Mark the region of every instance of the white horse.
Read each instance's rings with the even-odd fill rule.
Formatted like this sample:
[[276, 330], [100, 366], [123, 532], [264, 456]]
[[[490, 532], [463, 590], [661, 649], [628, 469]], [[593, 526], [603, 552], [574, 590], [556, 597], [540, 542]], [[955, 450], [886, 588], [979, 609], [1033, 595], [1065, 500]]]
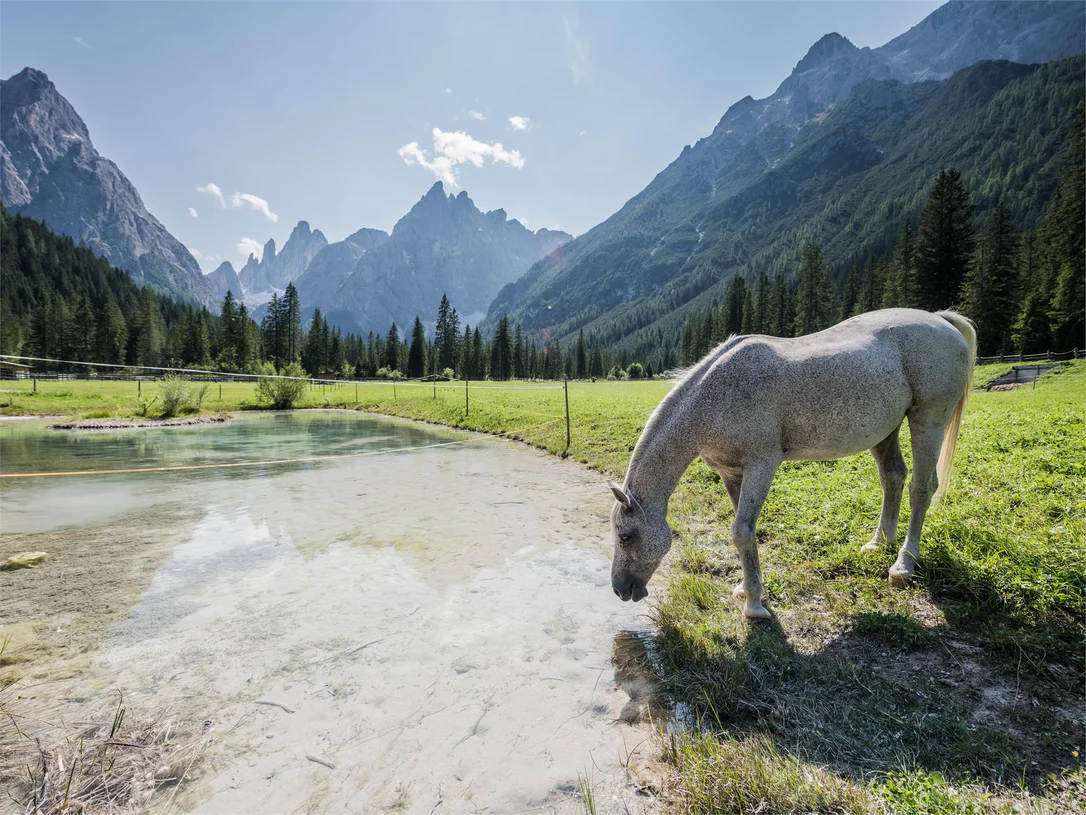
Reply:
[[898, 441], [902, 420], [909, 418], [914, 471], [909, 489], [911, 514], [906, 540], [889, 572], [889, 584], [899, 588], [913, 575], [926, 511], [946, 487], [977, 353], [974, 323], [956, 312], [931, 313], [909, 309], [889, 309], [862, 314], [821, 332], [797, 338], [738, 336], [729, 338], [683, 374], [651, 416], [635, 447], [623, 485], [608, 482], [617, 501], [611, 515], [614, 543], [612, 587], [620, 599], [637, 601], [647, 596], [647, 583], [672, 545], [672, 533], [666, 519], [669, 498], [689, 464], [698, 457], [720, 474], [736, 514], [732, 531], [744, 574], [734, 593], [743, 599], [747, 619], [769, 619], [761, 600], [761, 576], [755, 536], [756, 523], [778, 467], [785, 460], [831, 460], [870, 450], [878, 466], [883, 492], [881, 515], [874, 537], [863, 549], [896, 544], [900, 504], [907, 470]]

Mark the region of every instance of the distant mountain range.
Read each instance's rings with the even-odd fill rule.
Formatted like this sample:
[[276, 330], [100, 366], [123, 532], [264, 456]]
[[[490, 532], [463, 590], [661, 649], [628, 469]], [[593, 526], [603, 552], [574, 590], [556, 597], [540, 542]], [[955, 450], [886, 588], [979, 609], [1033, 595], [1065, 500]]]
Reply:
[[[770, 98], [740, 100], [726, 112], [712, 133], [684, 151], [616, 214], [533, 267], [522, 279], [504, 288], [490, 308], [488, 323], [506, 314], [536, 335], [569, 339], [582, 327], [605, 343], [636, 344], [638, 334], [676, 331], [686, 313], [721, 295], [726, 281], [752, 264], [794, 270], [802, 240], [819, 240], [836, 260], [869, 251], [922, 203], [923, 189], [941, 166], [956, 164], [989, 200], [995, 191], [1028, 192], [1036, 200], [1054, 184], [1053, 159], [1070, 134], [1070, 124], [1081, 101], [1082, 61], [1040, 74], [1026, 66], [1001, 63], [946, 78], [982, 60], [1052, 61], [1082, 53], [1086, 5], [1060, 2], [957, 2], [944, 5], [915, 27], [878, 49], [858, 48], [837, 33], [819, 39]], [[999, 161], [1024, 165], [1012, 175]], [[1031, 83], [1033, 96], [1015, 93]]]
[[279, 252], [273, 240], [237, 270], [227, 262], [205, 277], [191, 254], [147, 211], [134, 187], [112, 161], [98, 155], [81, 118], [42, 72], [29, 68], [0, 83], [0, 198], [9, 209], [41, 220], [166, 293], [215, 307], [229, 289], [255, 309], [294, 282], [306, 312], [318, 307], [344, 329], [386, 331], [390, 323], [432, 318], [443, 292], [466, 320], [492, 324], [505, 313], [537, 337], [568, 340], [582, 328], [605, 344], [634, 346], [650, 336], [676, 332], [686, 315], [719, 297], [731, 277], [753, 266], [792, 273], [803, 241], [818, 240], [835, 265], [884, 247], [891, 234], [922, 205], [927, 183], [941, 166], [954, 165], [964, 172], [980, 210], [1002, 196], [1027, 217], [1052, 189], [1056, 161], [1082, 98], [1083, 68], [1082, 54], [1086, 7], [1082, 2], [950, 2], [908, 31], [879, 48], [859, 48], [835, 32], [817, 41], [772, 96], [757, 101], [749, 96], [729, 107], [712, 133], [684, 151], [618, 212], [579, 238], [543, 229], [534, 233], [500, 209], [482, 213], [464, 192], [449, 196], [439, 182], [388, 233], [366, 228], [334, 243], [301, 220]]
[[10, 210], [45, 222], [55, 231], [66, 234], [132, 274], [134, 278], [178, 298], [211, 303], [212, 291], [195, 258], [145, 207], [135, 187], [112, 161], [101, 156], [93, 146], [86, 124], [43, 72], [27, 67], [9, 79], [0, 81], [0, 199]]

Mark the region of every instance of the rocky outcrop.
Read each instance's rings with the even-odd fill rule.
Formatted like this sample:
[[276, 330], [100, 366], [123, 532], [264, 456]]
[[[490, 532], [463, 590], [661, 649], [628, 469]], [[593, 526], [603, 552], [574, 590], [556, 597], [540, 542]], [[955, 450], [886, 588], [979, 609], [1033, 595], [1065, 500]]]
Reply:
[[322, 308], [336, 310], [336, 294], [356, 268], [363, 255], [381, 246], [389, 237], [388, 233], [380, 230], [365, 228], [357, 231], [342, 241], [328, 244], [313, 259], [305, 271], [295, 282], [301, 302], [306, 305], [323, 303]]
[[418, 314], [431, 320], [444, 293], [463, 317], [473, 322], [481, 318], [501, 287], [517, 279], [535, 262], [556, 250], [573, 238], [567, 233], [542, 229], [534, 233], [500, 209], [482, 213], [463, 190], [457, 196], [447, 195], [440, 181], [397, 223], [388, 239], [360, 257], [356, 269], [333, 296], [312, 303], [327, 311], [349, 311], [357, 325], [366, 330], [385, 331], [393, 321], [405, 325]]
[[277, 255], [275, 240], [268, 240], [259, 261], [252, 254], [238, 276], [250, 303], [258, 303], [269, 300], [273, 293], [283, 291], [287, 285], [301, 276], [315, 256], [329, 244], [320, 230], [312, 230], [308, 222], [300, 220], [292, 231], [281, 252]]
[[27, 67], [9, 79], [0, 81], [0, 199], [10, 210], [45, 222], [51, 229], [67, 235], [131, 274], [135, 279], [172, 296], [210, 304], [212, 298], [211, 287], [193, 256], [146, 208], [134, 186], [113, 162], [97, 153], [85, 123], [43, 72]]
[[228, 291], [233, 292], [235, 298], [241, 300], [243, 296], [243, 289], [238, 275], [230, 262], [224, 262], [206, 277], [212, 288], [212, 294], [217, 299], [223, 298]]

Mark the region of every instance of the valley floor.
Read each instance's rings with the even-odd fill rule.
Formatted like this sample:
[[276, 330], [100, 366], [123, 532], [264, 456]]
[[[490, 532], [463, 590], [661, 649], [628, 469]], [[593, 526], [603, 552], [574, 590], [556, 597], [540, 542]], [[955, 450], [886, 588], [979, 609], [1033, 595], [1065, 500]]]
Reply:
[[[918, 580], [906, 591], [892, 591], [885, 580], [894, 552], [861, 553], [877, 521], [880, 493], [875, 466], [867, 454], [835, 462], [788, 463], [781, 469], [762, 515], [759, 537], [773, 624], [748, 627], [730, 593], [740, 568], [727, 538], [732, 510], [717, 476], [699, 461], [689, 469], [671, 503], [671, 520], [680, 537], [669, 571], [654, 583], [655, 660], [674, 710], [688, 726], [660, 742], [671, 769], [660, 795], [676, 812], [901, 812], [1076, 811], [1086, 797], [1086, 778], [1082, 771], [1084, 691], [1083, 624], [1086, 607], [1086, 506], [1081, 498], [1086, 477], [1086, 362], [1076, 362], [1019, 391], [992, 393], [976, 388], [967, 411], [947, 502], [928, 517]], [[669, 382], [570, 383], [571, 444], [567, 448], [563, 390], [552, 383], [470, 384], [466, 416], [463, 383], [415, 384], [353, 383], [310, 389], [300, 407], [360, 409], [508, 436], [620, 476], [647, 417], [669, 388]], [[137, 404], [135, 383], [39, 382], [36, 396], [25, 382], [0, 384], [0, 413], [126, 415]], [[251, 385], [228, 383], [209, 393], [205, 408], [232, 412], [255, 407]], [[1004, 372], [1008, 366], [978, 368], [978, 386]]]

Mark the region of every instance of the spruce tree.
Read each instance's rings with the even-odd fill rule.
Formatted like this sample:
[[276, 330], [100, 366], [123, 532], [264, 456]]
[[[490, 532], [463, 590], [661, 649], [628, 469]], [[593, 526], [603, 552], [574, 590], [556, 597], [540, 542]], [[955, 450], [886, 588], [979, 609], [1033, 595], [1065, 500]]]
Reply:
[[580, 328], [576, 346], [576, 368], [575, 375], [577, 379], [585, 379], [588, 375], [588, 358], [586, 345], [583, 328]]
[[971, 209], [962, 176], [955, 168], [948, 168], [940, 171], [921, 216], [915, 249], [916, 283], [916, 301], [919, 307], [930, 310], [947, 308], [955, 304], [968, 267], [973, 245], [973, 238], [970, 222]]
[[426, 341], [424, 329], [420, 317], [416, 316], [413, 327], [407, 363], [407, 376], [414, 378], [420, 378], [425, 374], [426, 360]]
[[1001, 200], [997, 204], [971, 259], [960, 295], [962, 311], [977, 324], [978, 350], [981, 355], [1008, 353], [1011, 349], [1011, 331], [1018, 311], [1017, 260], [1018, 238], [1010, 222], [1006, 208]]
[[394, 371], [400, 369], [399, 355], [400, 351], [400, 346], [399, 333], [395, 322], [393, 322], [387, 335], [385, 342], [385, 358], [383, 361], [384, 366], [389, 368]]
[[796, 296], [795, 335], [800, 336], [816, 332], [828, 327], [832, 318], [831, 312], [832, 302], [828, 273], [821, 248], [813, 243], [809, 243], [804, 247], [799, 274], [799, 286]]

